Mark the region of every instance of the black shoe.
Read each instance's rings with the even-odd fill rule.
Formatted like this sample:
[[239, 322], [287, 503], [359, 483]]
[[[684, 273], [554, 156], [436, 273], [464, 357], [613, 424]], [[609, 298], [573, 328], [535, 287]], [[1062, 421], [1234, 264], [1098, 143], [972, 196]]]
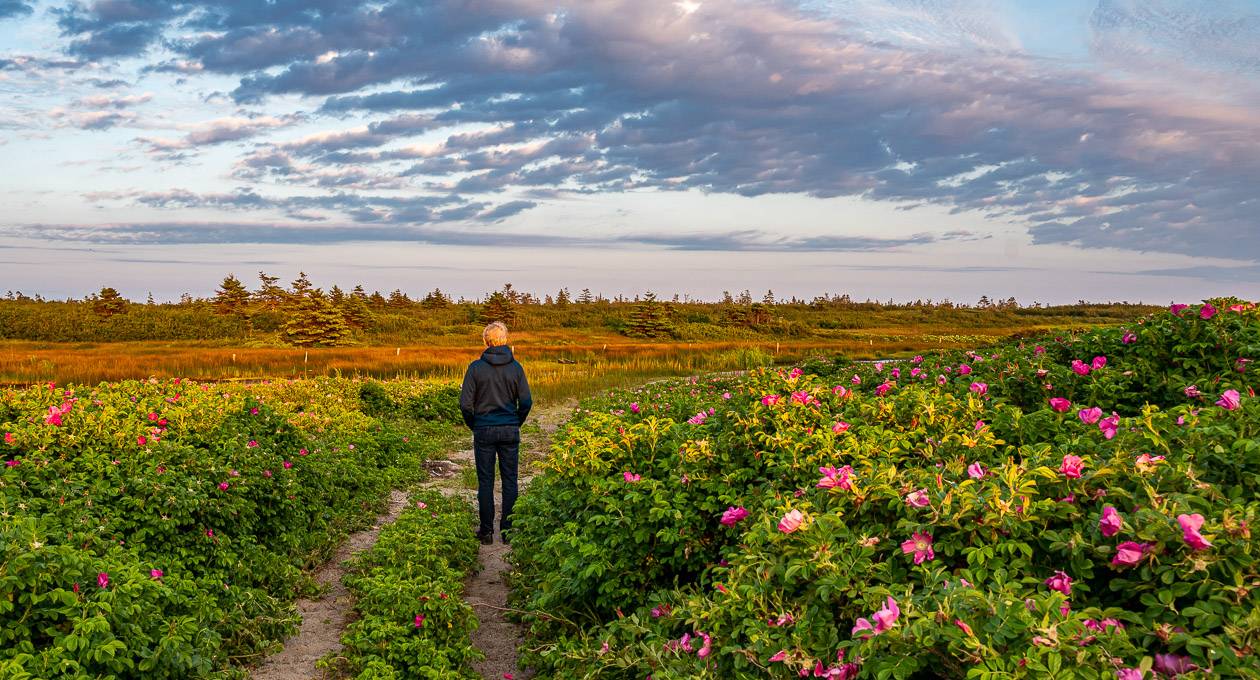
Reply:
[[477, 537], [482, 545], [489, 545], [493, 543], [493, 535], [492, 531], [487, 533], [478, 533]]

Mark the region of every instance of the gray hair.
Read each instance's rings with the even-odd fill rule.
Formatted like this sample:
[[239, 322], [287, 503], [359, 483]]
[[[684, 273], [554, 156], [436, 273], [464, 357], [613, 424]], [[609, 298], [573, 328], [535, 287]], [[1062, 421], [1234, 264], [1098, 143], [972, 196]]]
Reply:
[[508, 341], [508, 329], [506, 325], [498, 320], [487, 325], [484, 329], [482, 334], [483, 340], [487, 346], [499, 346], [506, 345]]

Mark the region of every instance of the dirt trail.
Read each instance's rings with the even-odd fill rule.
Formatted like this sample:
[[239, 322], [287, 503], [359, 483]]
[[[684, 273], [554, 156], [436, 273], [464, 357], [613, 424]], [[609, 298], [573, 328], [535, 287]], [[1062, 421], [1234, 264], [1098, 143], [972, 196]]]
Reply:
[[[314, 575], [315, 582], [328, 588], [320, 598], [298, 600], [297, 607], [303, 618], [299, 633], [285, 641], [283, 650], [266, 658], [251, 674], [252, 680], [316, 680], [330, 675], [315, 669], [317, 660], [341, 649], [340, 637], [353, 616], [353, 599], [342, 582], [347, 560], [375, 544], [382, 528], [396, 520], [409, 503], [407, 493], [395, 489], [391, 493], [387, 512], [378, 517], [370, 528], [351, 535], [338, 549], [333, 558]], [[506, 558], [511, 548], [496, 541], [493, 545], [480, 545], [481, 570], [466, 582], [465, 596], [480, 620], [479, 629], [472, 635], [472, 642], [487, 658], [474, 669], [488, 680], [502, 680], [508, 672], [519, 680], [531, 677], [533, 673], [517, 671], [517, 648], [523, 640], [520, 627], [505, 618], [509, 590], [504, 576], [511, 570]], [[533, 473], [533, 463], [546, 453], [552, 434], [567, 418], [576, 402], [567, 401], [537, 410], [530, 420], [538, 426], [523, 433], [519, 475], [520, 493], [525, 493]], [[446, 463], [436, 460], [426, 464], [434, 476], [426, 486], [465, 498], [472, 504], [476, 504], [476, 489], [464, 486], [465, 470], [475, 469], [471, 450], [449, 452]], [[496, 509], [501, 507], [499, 487], [496, 482]]]
[[296, 603], [303, 620], [298, 634], [285, 641], [283, 650], [267, 658], [251, 675], [252, 680], [309, 680], [323, 676], [315, 667], [316, 661], [329, 653], [341, 649], [340, 638], [352, 615], [352, 598], [341, 580], [346, 571], [345, 562], [355, 554], [368, 549], [375, 544], [382, 528], [396, 520], [408, 504], [408, 494], [395, 489], [390, 496], [387, 512], [377, 517], [372, 526], [365, 530], [352, 534], [338, 549], [333, 558], [316, 572], [314, 579], [319, 585], [329, 587], [320, 598], [312, 599], [301, 599]]
[[[479, 555], [482, 569], [466, 581], [464, 597], [477, 614], [480, 626], [471, 636], [472, 644], [485, 655], [486, 659], [473, 667], [485, 680], [501, 680], [509, 673], [518, 680], [523, 680], [533, 676], [532, 670], [519, 671], [517, 649], [523, 641], [521, 627], [507, 619], [506, 612], [509, 589], [505, 577], [511, 571], [507, 559], [511, 548], [499, 542], [496, 533], [496, 541], [490, 545], [481, 545]], [[523, 432], [519, 473], [520, 494], [525, 494], [534, 475], [534, 463], [546, 454], [553, 433], [568, 417], [577, 401], [567, 401], [536, 410], [529, 419], [539, 427]], [[475, 470], [472, 450], [464, 450], [452, 454], [447, 474], [429, 484], [448, 494], [467, 498], [470, 503], [476, 504], [476, 490], [463, 485], [462, 469]], [[501, 507], [500, 487], [496, 478], [495, 493], [496, 511]]]

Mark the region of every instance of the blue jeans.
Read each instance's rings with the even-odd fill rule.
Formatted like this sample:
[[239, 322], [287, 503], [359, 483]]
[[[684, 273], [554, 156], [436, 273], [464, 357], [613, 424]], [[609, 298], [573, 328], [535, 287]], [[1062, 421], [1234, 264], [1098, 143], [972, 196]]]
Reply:
[[502, 488], [502, 509], [500, 517], [500, 532], [508, 531], [511, 527], [511, 515], [518, 493], [518, 468], [520, 429], [516, 426], [490, 426], [474, 428], [473, 433], [474, 454], [478, 481], [479, 534], [488, 535], [493, 533], [495, 509], [493, 495], [495, 464], [497, 458]]

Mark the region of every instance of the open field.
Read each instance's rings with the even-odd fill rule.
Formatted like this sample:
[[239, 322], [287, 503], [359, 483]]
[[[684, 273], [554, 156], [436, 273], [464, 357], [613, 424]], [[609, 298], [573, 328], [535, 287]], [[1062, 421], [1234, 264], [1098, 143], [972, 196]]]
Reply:
[[[474, 332], [465, 332], [458, 345], [436, 346], [301, 348], [225, 346], [203, 342], [48, 343], [16, 341], [0, 342], [0, 383], [19, 384], [50, 382], [85, 384], [148, 377], [184, 377], [202, 380], [247, 380], [279, 377], [348, 376], [440, 378], [459, 378], [467, 364], [481, 352]], [[646, 379], [703, 372], [745, 369], [772, 362], [790, 362], [816, 355], [843, 354], [852, 358], [871, 358], [942, 349], [970, 349], [987, 345], [1018, 331], [1046, 330], [1046, 326], [993, 327], [966, 334], [949, 333], [950, 329], [934, 326], [875, 328], [847, 331], [837, 337], [776, 341], [657, 342], [632, 340], [611, 333], [584, 337], [555, 331], [513, 335], [516, 354], [527, 366], [532, 384], [541, 398], [574, 396], [598, 389], [630, 385]]]

